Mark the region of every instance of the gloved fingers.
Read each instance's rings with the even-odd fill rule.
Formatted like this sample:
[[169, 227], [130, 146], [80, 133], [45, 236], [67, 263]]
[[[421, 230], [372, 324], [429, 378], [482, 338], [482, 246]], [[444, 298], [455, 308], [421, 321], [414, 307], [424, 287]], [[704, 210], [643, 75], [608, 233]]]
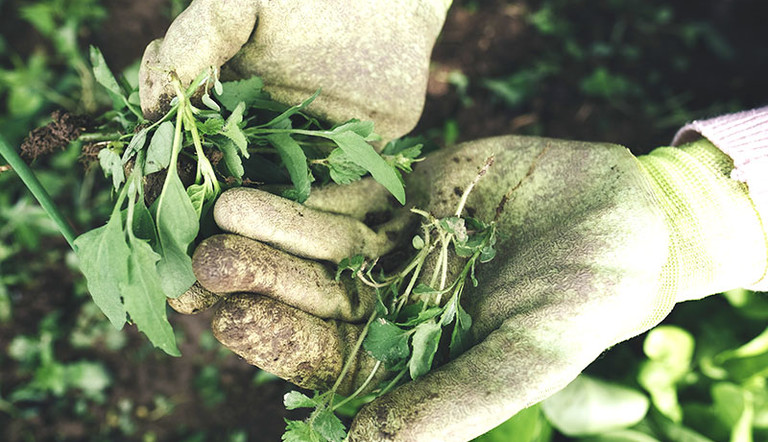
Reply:
[[387, 253], [395, 247], [398, 239], [397, 228], [404, 221], [375, 232], [362, 222], [347, 216], [330, 213], [310, 208], [296, 202], [254, 189], [246, 188], [233, 188], [223, 193], [219, 198], [214, 208], [214, 218], [219, 227], [226, 231], [267, 243], [292, 254], [312, 259], [330, 261], [338, 264], [342, 259], [359, 254], [373, 258]]
[[[320, 211], [348, 216], [360, 221], [388, 215], [393, 209], [399, 205], [385, 188], [370, 177], [369, 177], [344, 185], [337, 185], [333, 184], [314, 188], [304, 205]], [[368, 225], [380, 224], [373, 220]]]
[[203, 312], [218, 302], [221, 297], [203, 287], [197, 280], [187, 291], [177, 298], [168, 298], [168, 304], [178, 313], [191, 315]]
[[229, 0], [225, 2], [218, 0], [195, 0], [171, 24], [164, 38], [153, 41], [148, 45], [142, 58], [139, 74], [141, 108], [145, 117], [151, 120], [157, 119], [168, 110], [170, 101], [175, 95], [169, 79], [169, 72], [174, 71], [185, 88], [202, 72], [211, 67], [217, 69], [236, 54], [249, 38], [255, 25], [260, 2], [249, 0]]
[[375, 295], [372, 289], [345, 278], [337, 282], [333, 273], [321, 263], [299, 258], [243, 236], [226, 234], [213, 236], [203, 241], [196, 249], [193, 256], [193, 268], [198, 281], [207, 289], [220, 295], [242, 292], [251, 292], [267, 296], [321, 318], [331, 318], [354, 322], [363, 322], [375, 307]]
[[[363, 325], [331, 320], [324, 320], [278, 301], [259, 295], [245, 293], [228, 296], [223, 301], [212, 322], [213, 333], [222, 344], [250, 363], [304, 388], [324, 390], [330, 389], [338, 377], [362, 330]], [[376, 361], [360, 350], [337, 391], [344, 395], [351, 393], [368, 375]], [[382, 369], [377, 371], [378, 380], [387, 373]]]

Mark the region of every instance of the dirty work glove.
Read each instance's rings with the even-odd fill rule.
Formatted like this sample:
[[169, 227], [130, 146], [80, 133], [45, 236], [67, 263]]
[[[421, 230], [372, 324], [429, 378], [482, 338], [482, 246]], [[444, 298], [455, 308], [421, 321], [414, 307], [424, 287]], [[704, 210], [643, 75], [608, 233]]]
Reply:
[[[666, 316], [675, 303], [738, 287], [763, 284], [768, 263], [765, 231], [761, 222], [766, 199], [756, 200], [745, 184], [731, 178], [735, 162], [704, 138], [678, 148], [660, 148], [640, 159], [616, 145], [509, 136], [471, 142], [431, 155], [408, 178], [409, 201], [439, 217], [453, 214], [461, 191], [491, 154], [497, 160], [470, 195], [466, 210], [479, 220], [497, 220], [499, 241], [495, 260], [478, 267], [479, 287], [465, 291], [466, 309], [473, 318], [472, 335], [474, 346], [456, 359], [366, 405], [356, 417], [349, 432], [351, 441], [466, 441], [493, 428], [517, 412], [563, 388], [608, 347], [649, 329]], [[252, 363], [304, 387], [326, 389], [333, 382], [360, 331], [360, 323], [372, 308], [371, 294], [353, 285], [333, 282], [332, 269], [322, 263], [357, 253], [376, 255], [391, 251], [403, 221], [397, 213], [379, 229], [370, 229], [360, 222], [367, 212], [380, 212], [388, 204], [376, 186], [363, 182], [359, 188], [334, 187], [306, 207], [254, 190], [236, 189], [223, 194], [214, 211], [218, 224], [234, 234], [215, 236], [201, 243], [194, 255], [194, 268], [201, 284], [211, 290], [225, 295], [213, 321], [214, 332], [222, 343]], [[369, 374], [370, 358], [361, 353], [347, 379], [347, 392]], [[759, 157], [759, 152], [745, 150], [732, 158]]]
[[163, 39], [154, 40], [145, 50], [139, 73], [141, 105], [146, 118], [154, 120], [167, 111], [170, 101], [175, 95], [168, 78], [169, 71], [175, 71], [185, 86], [206, 69], [222, 67], [221, 74], [223, 81], [260, 76], [273, 99], [283, 103], [298, 104], [322, 87], [322, 92], [307, 110], [321, 119], [335, 123], [355, 118], [376, 123], [377, 132], [386, 140], [399, 137], [410, 131], [419, 119], [424, 103], [430, 54], [452, 0], [400, 0], [383, 2], [376, 0], [195, 0], [172, 23]]

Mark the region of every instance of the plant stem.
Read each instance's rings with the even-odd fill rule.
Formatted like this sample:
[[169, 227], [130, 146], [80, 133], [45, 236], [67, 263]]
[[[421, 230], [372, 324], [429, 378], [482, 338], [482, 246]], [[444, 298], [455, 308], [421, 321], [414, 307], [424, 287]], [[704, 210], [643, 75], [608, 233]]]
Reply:
[[0, 136], [0, 154], [16, 172], [19, 177], [37, 200], [46, 212], [53, 220], [72, 249], [76, 251], [76, 247], [74, 241], [76, 236], [74, 231], [55, 205], [50, 196], [29, 167], [19, 156], [17, 152]]
[[350, 353], [336, 381], [330, 391], [331, 393], [331, 397], [329, 406], [332, 406], [333, 398], [343, 379], [351, 367], [352, 363], [356, 358], [357, 354], [361, 347], [369, 329], [370, 325], [377, 316], [376, 312], [374, 311], [369, 318], [362, 331], [354, 347]]

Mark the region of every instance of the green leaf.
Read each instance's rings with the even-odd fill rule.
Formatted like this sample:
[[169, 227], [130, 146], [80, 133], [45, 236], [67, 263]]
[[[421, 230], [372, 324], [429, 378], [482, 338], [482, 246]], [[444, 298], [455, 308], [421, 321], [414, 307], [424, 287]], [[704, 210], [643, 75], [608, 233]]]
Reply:
[[401, 327], [409, 327], [417, 325], [430, 320], [444, 312], [442, 307], [432, 307], [422, 311], [423, 302], [418, 302], [410, 305], [418, 306], [414, 315], [404, 316], [403, 313], [411, 313], [407, 311], [407, 306], [401, 310], [401, 314], [398, 320], [397, 325]]
[[123, 164], [126, 164], [139, 150], [143, 148], [145, 143], [148, 132], [148, 128], [145, 128], [134, 134], [129, 143], [128, 146], [123, 154], [122, 159]]
[[230, 175], [240, 181], [245, 173], [242, 160], [237, 146], [233, 141], [227, 138], [223, 138], [217, 145], [223, 154], [224, 158], [224, 163]]
[[469, 238], [464, 220], [465, 219], [453, 216], [440, 219], [439, 224], [442, 229], [448, 233], [454, 235], [455, 241], [458, 243], [465, 243]]
[[386, 188], [401, 204], [405, 204], [405, 191], [399, 175], [382, 157], [378, 155], [371, 145], [367, 143], [363, 137], [356, 133], [351, 131], [346, 131], [339, 133], [329, 132], [329, 137], [348, 155], [350, 160], [370, 172], [374, 179]]
[[644, 350], [649, 360], [642, 363], [638, 376], [638, 383], [650, 393], [654, 406], [664, 415], [674, 422], [679, 423], [682, 419], [682, 410], [678, 401], [676, 385], [689, 371], [694, 348], [694, 341], [690, 333], [678, 327], [672, 326], [659, 326], [649, 332], [644, 343]]
[[255, 102], [266, 97], [265, 93], [262, 91], [263, 83], [259, 77], [255, 76], [250, 78], [242, 80], [222, 83], [222, 93], [217, 93], [219, 101], [227, 110], [232, 111], [242, 102], [249, 108]]
[[429, 322], [424, 322], [416, 326], [412, 341], [413, 350], [411, 358], [409, 362], [409, 369], [411, 378], [415, 380], [428, 372], [431, 368], [434, 356], [437, 351], [442, 331], [442, 327], [436, 322], [431, 321]]
[[178, 176], [174, 170], [167, 175], [163, 190], [157, 201], [155, 215], [158, 232], [159, 244], [158, 250], [161, 256], [158, 267], [164, 293], [169, 297], [175, 298], [184, 293], [196, 280], [192, 269], [191, 260], [186, 251], [197, 235], [199, 227], [199, 220], [197, 213]]
[[681, 328], [673, 326], [660, 326], [650, 331], [645, 339], [643, 347], [645, 354], [652, 360], [664, 363], [668, 368], [673, 376], [678, 379], [684, 374], [688, 372], [693, 354], [694, 348], [694, 338], [690, 333]]
[[362, 121], [357, 119], [353, 119], [336, 126], [331, 129], [331, 133], [338, 134], [345, 132], [352, 132], [369, 141], [367, 138], [373, 135], [374, 125], [373, 121]]
[[135, 236], [148, 241], [151, 246], [157, 244], [158, 239], [154, 221], [145, 203], [143, 198], [139, 198], [134, 207], [133, 222], [133, 231]]
[[630, 427], [640, 422], [645, 416], [649, 408], [649, 399], [639, 391], [616, 384], [612, 384], [583, 375], [580, 375], [564, 389], [542, 402], [542, 410], [552, 425], [567, 436], [582, 436], [601, 433]]
[[268, 141], [276, 148], [284, 164], [287, 168], [296, 192], [296, 200], [302, 204], [309, 196], [311, 187], [310, 174], [307, 164], [307, 158], [301, 146], [287, 133], [280, 133], [267, 136]]
[[151, 139], [147, 151], [147, 155], [144, 170], [145, 175], [159, 171], [168, 168], [171, 158], [174, 134], [174, 126], [172, 122], [166, 121], [159, 125]]
[[330, 409], [323, 409], [314, 416], [313, 425], [314, 429], [327, 440], [331, 442], [341, 442], [346, 436], [346, 429], [343, 423], [334, 414]]
[[240, 102], [227, 119], [221, 131], [222, 134], [234, 142], [243, 157], [248, 158], [249, 154], [247, 149], [248, 145], [245, 134], [239, 126], [243, 119], [243, 113], [245, 109], [245, 102]]
[[471, 345], [471, 336], [470, 329], [472, 324], [472, 320], [469, 314], [465, 311], [457, 300], [454, 303], [456, 310], [456, 322], [452, 333], [449, 351], [450, 358], [452, 359], [458, 356], [468, 349]]
[[345, 152], [338, 147], [331, 152], [327, 158], [329, 170], [331, 178], [335, 183], [343, 185], [348, 184], [361, 179], [367, 172], [366, 170], [351, 160]]
[[335, 277], [336, 281], [339, 281], [341, 276], [344, 271], [349, 270], [351, 271], [351, 277], [352, 279], [356, 278], [358, 273], [361, 271], [362, 267], [365, 262], [365, 257], [362, 255], [356, 255], [351, 257], [345, 258], [340, 261], [338, 265], [336, 275]]
[[316, 99], [320, 92], [319, 88], [313, 95], [306, 99], [301, 103], [297, 105], [291, 107], [282, 112], [282, 113], [268, 122], [257, 127], [275, 127], [282, 124], [280, 123], [288, 122], [288, 119], [305, 108], [313, 101]]
[[225, 120], [218, 116], [206, 119], [204, 122], [196, 121], [196, 125], [199, 132], [205, 135], [215, 135], [220, 133], [223, 128], [225, 124]]
[[297, 391], [290, 391], [284, 395], [283, 401], [286, 409], [291, 410], [299, 408], [315, 408], [318, 404], [315, 400]]
[[308, 423], [301, 421], [285, 420], [286, 424], [286, 429], [282, 437], [282, 441], [287, 442], [324, 442], [321, 435], [311, 427]]
[[125, 180], [123, 165], [120, 156], [111, 149], [107, 148], [100, 150], [98, 156], [100, 165], [106, 177], [112, 176], [113, 185], [116, 190]]
[[201, 184], [192, 184], [187, 189], [187, 193], [198, 218], [201, 216], [204, 203], [207, 191], [205, 186]]
[[383, 362], [389, 367], [395, 367], [399, 365], [409, 356], [410, 350], [408, 343], [410, 336], [409, 332], [398, 327], [392, 323], [382, 318], [380, 318], [371, 323], [366, 337], [363, 344], [364, 348], [375, 358]]
[[125, 306], [132, 320], [154, 345], [172, 356], [181, 356], [176, 344], [172, 328], [166, 317], [166, 299], [160, 276], [156, 266], [161, 257], [144, 241], [133, 237], [130, 241], [130, 258], [128, 262], [128, 279], [123, 281], [121, 285]]
[[92, 230], [81, 235], [74, 241], [81, 271], [85, 275], [88, 289], [95, 303], [107, 317], [115, 328], [121, 329], [126, 321], [126, 312], [121, 300], [120, 284], [128, 281], [128, 261], [130, 250], [125, 240], [120, 213], [115, 211], [105, 226]]
[[541, 411], [541, 406], [537, 404], [522, 410], [508, 420], [489, 432], [473, 440], [473, 442], [509, 442], [513, 441], [526, 442], [545, 442], [550, 440], [552, 431], [551, 427]]
[[732, 379], [739, 381], [743, 381], [755, 377], [764, 377], [768, 375], [768, 327], [759, 335], [739, 348], [725, 351], [715, 356], [714, 362], [724, 368]]
[[213, 100], [207, 92], [206, 91], [201, 98], [202, 103], [207, 107], [212, 110], [218, 112], [222, 111], [221, 110], [220, 106]]
[[[90, 46], [90, 58], [93, 69], [94, 76], [97, 82], [103, 86], [112, 94], [119, 98], [123, 96], [123, 91], [109, 68], [100, 50], [94, 46]], [[116, 105], [123, 100], [114, 100]], [[118, 106], [118, 110], [123, 107], [125, 106]]]

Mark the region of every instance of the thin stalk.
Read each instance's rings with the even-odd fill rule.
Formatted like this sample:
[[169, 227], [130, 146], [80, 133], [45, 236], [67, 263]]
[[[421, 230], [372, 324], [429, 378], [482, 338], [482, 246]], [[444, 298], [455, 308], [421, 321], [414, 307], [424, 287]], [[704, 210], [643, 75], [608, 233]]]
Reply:
[[343, 400], [337, 404], [333, 406], [332, 410], [336, 410], [356, 397], [363, 391], [372, 380], [383, 362], [377, 361], [368, 377], [366, 379], [357, 390]]
[[21, 159], [16, 151], [0, 135], [0, 154], [16, 172], [19, 177], [37, 200], [49, 216], [53, 219], [59, 230], [73, 250], [77, 250], [74, 242], [76, 235], [72, 228], [58, 209], [47, 192], [27, 164]]
[[352, 350], [349, 355], [340, 373], [330, 391], [331, 395], [329, 406], [332, 406], [333, 398], [343, 379], [351, 367], [352, 363], [355, 359], [357, 354], [360, 349], [367, 334], [370, 325], [377, 316], [376, 312], [374, 311], [369, 318]]
[[491, 156], [486, 159], [486, 161], [481, 169], [470, 184], [464, 191], [462, 195], [455, 214], [456, 217], [460, 217], [466, 204], [469, 195], [479, 180], [486, 174], [488, 170], [495, 160], [495, 156]]

